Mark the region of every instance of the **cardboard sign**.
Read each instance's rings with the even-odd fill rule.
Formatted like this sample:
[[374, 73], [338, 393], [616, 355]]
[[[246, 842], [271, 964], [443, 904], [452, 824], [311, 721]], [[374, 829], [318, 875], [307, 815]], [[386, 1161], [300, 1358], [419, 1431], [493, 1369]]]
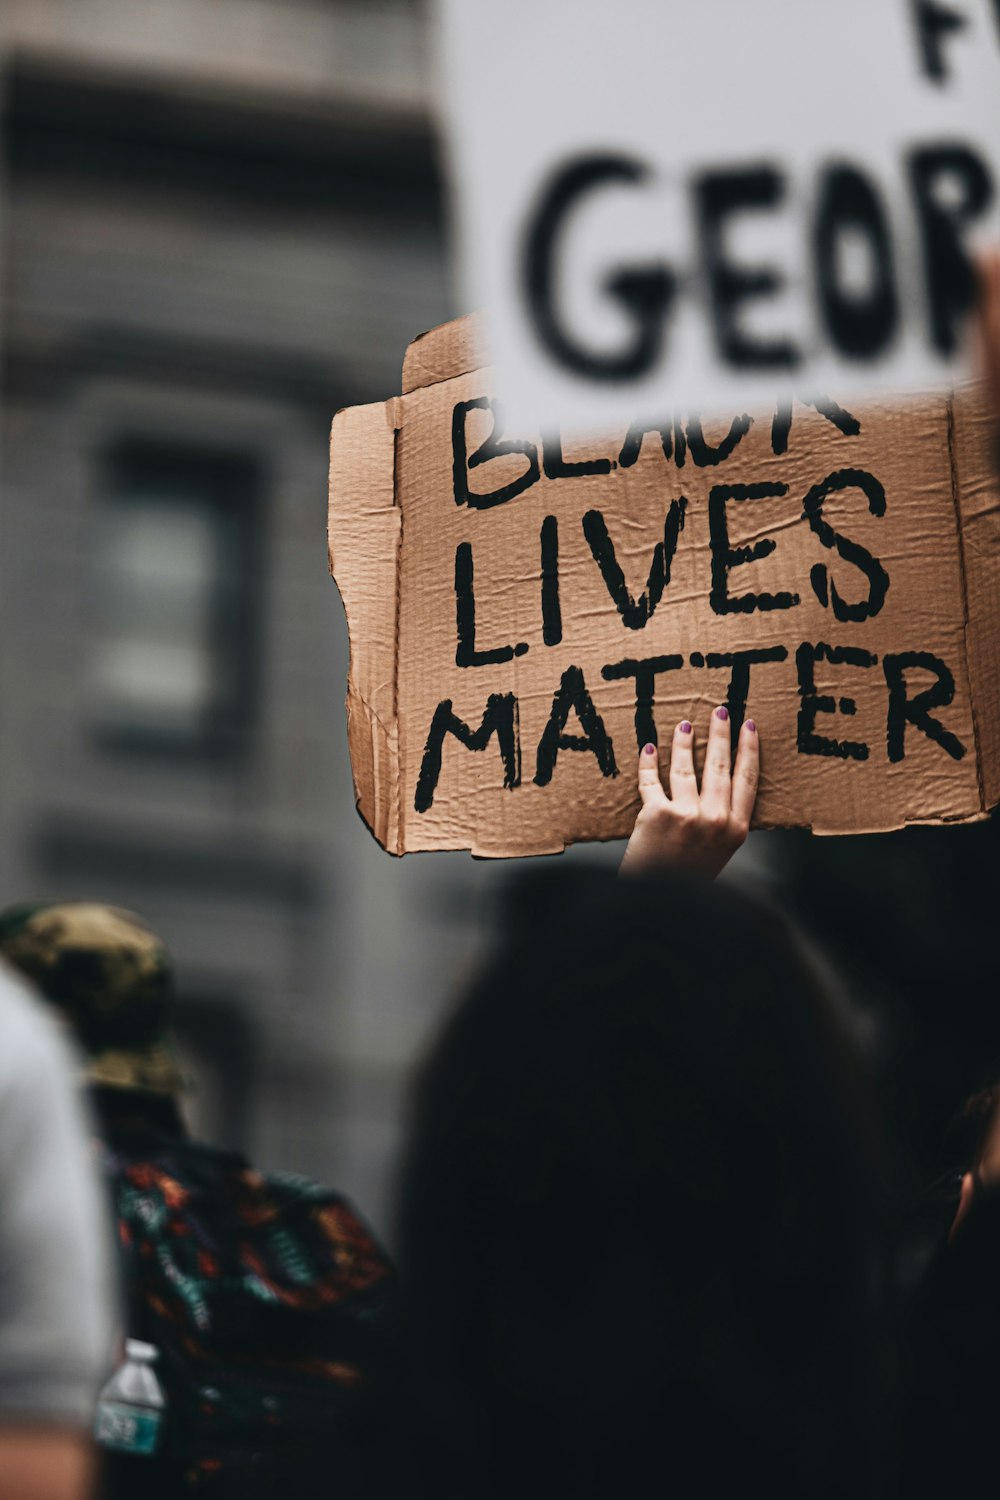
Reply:
[[655, 0], [507, 0], [502, 10], [468, 0], [440, 0], [457, 221], [467, 304], [489, 308], [491, 349], [504, 372], [503, 399], [518, 428], [555, 423], [567, 431], [683, 406], [722, 411], [770, 401], [779, 392], [839, 391], [843, 397], [950, 384], [956, 379], [970, 286], [968, 249], [1000, 234], [1000, 8], [996, 0], [710, 0], [681, 4]]
[[348, 726], [358, 808], [380, 843], [392, 852], [463, 848], [494, 857], [553, 852], [571, 842], [625, 837], [636, 817], [636, 752], [649, 740], [668, 746], [674, 724], [690, 718], [702, 738], [713, 706], [728, 704], [734, 736], [748, 711], [761, 729], [762, 771], [755, 826], [808, 826], [819, 832], [857, 832], [982, 818], [1000, 798], [1000, 495], [990, 457], [995, 430], [980, 389], [856, 409], [828, 397], [718, 418], [639, 422], [584, 444], [510, 430], [493, 398], [494, 376], [482, 363], [477, 325], [467, 318], [423, 336], [406, 354], [402, 397], [340, 412], [333, 423], [329, 523], [331, 568], [344, 600], [351, 643]]

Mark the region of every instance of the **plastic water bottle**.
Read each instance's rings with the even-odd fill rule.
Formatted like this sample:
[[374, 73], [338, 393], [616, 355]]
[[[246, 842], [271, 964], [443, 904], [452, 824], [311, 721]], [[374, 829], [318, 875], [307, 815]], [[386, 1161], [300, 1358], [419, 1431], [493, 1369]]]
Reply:
[[99, 1396], [94, 1433], [97, 1442], [103, 1449], [139, 1456], [150, 1456], [156, 1451], [164, 1416], [165, 1400], [161, 1385], [152, 1366], [159, 1354], [156, 1346], [136, 1340], [126, 1339], [124, 1361], [102, 1390]]

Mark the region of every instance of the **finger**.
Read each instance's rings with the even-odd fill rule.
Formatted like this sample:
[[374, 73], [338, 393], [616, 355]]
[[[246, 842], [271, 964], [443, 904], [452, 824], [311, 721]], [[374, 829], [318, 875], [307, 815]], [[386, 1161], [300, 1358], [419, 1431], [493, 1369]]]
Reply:
[[660, 777], [656, 745], [647, 744], [641, 752], [639, 758], [638, 785], [640, 797], [643, 805], [667, 801]]
[[759, 778], [759, 737], [753, 720], [746, 720], [741, 728], [732, 780], [731, 803], [733, 816], [742, 827], [749, 828], [757, 791]]
[[731, 787], [730, 770], [731, 756], [729, 715], [726, 706], [720, 706], [713, 713], [710, 720], [704, 769], [702, 774], [701, 807], [707, 815], [721, 818], [729, 816], [731, 803]]
[[694, 738], [693, 728], [689, 721], [685, 720], [676, 726], [672, 740], [669, 773], [670, 798], [680, 811], [698, 811], [698, 790], [693, 756]]

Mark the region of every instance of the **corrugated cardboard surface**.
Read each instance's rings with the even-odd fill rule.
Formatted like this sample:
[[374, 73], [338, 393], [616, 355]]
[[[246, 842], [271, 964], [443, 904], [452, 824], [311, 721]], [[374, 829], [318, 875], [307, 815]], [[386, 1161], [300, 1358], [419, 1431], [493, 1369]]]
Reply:
[[330, 475], [329, 554], [331, 571], [338, 582], [350, 626], [351, 652], [347, 700], [348, 734], [358, 808], [381, 845], [400, 853], [398, 774], [397, 682], [397, 587], [401, 516], [394, 494], [395, 401], [342, 410], [333, 422]]
[[1000, 487], [997, 480], [997, 463], [1000, 458], [996, 420], [981, 389], [971, 388], [957, 392], [953, 410], [953, 450], [967, 601], [967, 648], [976, 723], [983, 807], [990, 809], [1000, 801]]
[[[855, 410], [862, 430], [848, 436], [812, 407], [795, 404], [785, 452], [773, 452], [772, 411], [759, 413], [731, 456], [711, 466], [665, 456], [658, 432], [648, 433], [632, 466], [618, 465], [625, 433], [565, 446], [565, 461], [607, 458], [617, 465], [607, 474], [540, 479], [517, 497], [487, 509], [455, 504], [451, 421], [456, 403], [492, 395], [490, 371], [468, 366], [483, 356], [475, 321], [461, 319], [414, 342], [407, 357], [404, 397], [339, 413], [332, 428], [330, 562], [344, 600], [352, 642], [347, 721], [359, 809], [380, 842], [393, 852], [454, 847], [499, 856], [555, 851], [571, 842], [625, 836], [636, 812], [635, 680], [606, 680], [602, 669], [625, 660], [681, 654], [684, 665], [657, 676], [654, 715], [661, 747], [684, 716], [703, 732], [711, 709], [727, 697], [730, 669], [697, 664], [714, 653], [781, 646], [788, 659], [752, 666], [747, 710], [761, 730], [762, 772], [756, 826], [808, 825], [818, 832], [855, 832], [981, 817], [1000, 797], [1000, 646], [997, 631], [1000, 514], [989, 450], [990, 423], [980, 393], [971, 391]], [[844, 468], [868, 472], [885, 489], [885, 514], [872, 515], [862, 490], [851, 486], [823, 501], [822, 520], [877, 558], [891, 579], [882, 610], [869, 619], [840, 621], [816, 596], [815, 567], [849, 604], [868, 597], [868, 582], [856, 564], [822, 543], [802, 511], [809, 489]], [[966, 750], [958, 760], [912, 723], [902, 726], [903, 759], [888, 759], [886, 656], [905, 652], [933, 653], [954, 674], [954, 699], [931, 714]], [[508, 787], [496, 736], [478, 751], [445, 734], [432, 804], [419, 812], [414, 801], [432, 719], [442, 701], [474, 731], [492, 694], [516, 695], [520, 751], [520, 784]], [[786, 485], [784, 496], [730, 501], [725, 509], [732, 549], [771, 538], [771, 554], [729, 570], [729, 594], [797, 594], [794, 608], [720, 614], [713, 610], [708, 494], [715, 486]], [[584, 516], [600, 511], [633, 600], [642, 595], [669, 507], [684, 496], [686, 508], [667, 587], [642, 629], [629, 629], [613, 601], [584, 531]], [[538, 750], [564, 672], [578, 667], [612, 743], [616, 774], [605, 775], [589, 749], [560, 748], [548, 784], [537, 784]], [[796, 651], [802, 643], [862, 649], [877, 658], [871, 667], [818, 662], [814, 680], [835, 711], [816, 717], [815, 734], [867, 746], [866, 759], [801, 753]], [[507, 662], [462, 667], [456, 664], [456, 548], [472, 546], [477, 648], [526, 647]], [[550, 515], [558, 521], [562, 640], [551, 646], [542, 641], [540, 528]], [[470, 488], [487, 492], [523, 473], [527, 459], [514, 453], [469, 469]], [[468, 453], [489, 433], [492, 417], [477, 409], [467, 417]], [[904, 674], [910, 698], [933, 683], [933, 674], [912, 666]], [[704, 423], [705, 440], [717, 446], [730, 427], [731, 415]], [[562, 733], [584, 735], [572, 711]]]
[[473, 315], [457, 319], [421, 334], [411, 342], [404, 357], [402, 376], [402, 391], [404, 395], [416, 389], [476, 370], [488, 363], [485, 352], [485, 331], [480, 320]]

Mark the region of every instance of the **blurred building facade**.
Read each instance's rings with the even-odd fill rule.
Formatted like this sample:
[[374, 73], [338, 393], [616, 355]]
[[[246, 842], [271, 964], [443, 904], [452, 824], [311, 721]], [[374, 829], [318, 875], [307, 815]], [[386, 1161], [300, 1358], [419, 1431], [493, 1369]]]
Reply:
[[140, 910], [167, 939], [179, 964], [183, 1047], [201, 1083], [193, 1107], [203, 1129], [262, 1161], [337, 1180], [384, 1229], [407, 1072], [476, 941], [475, 898], [483, 877], [462, 856], [396, 861], [378, 850], [354, 811], [342, 708], [348, 654], [343, 611], [325, 565], [327, 431], [337, 407], [394, 394], [407, 340], [453, 313], [445, 277], [443, 195], [431, 114], [426, 14], [410, 0], [177, 0], [6, 0], [0, 11], [4, 160], [2, 199], [4, 409], [1, 583], [3, 601], [0, 892], [3, 902], [43, 895], [113, 901]]
[[[480, 944], [482, 906], [505, 873], [455, 854], [392, 859], [377, 848], [355, 812], [342, 707], [348, 656], [344, 615], [325, 563], [328, 424], [337, 407], [394, 394], [407, 341], [459, 310], [449, 293], [428, 14], [417, 0], [6, 0], [0, 6], [3, 429], [0, 498], [0, 903], [40, 896], [113, 901], [139, 910], [165, 935], [179, 966], [183, 1050], [200, 1085], [191, 1102], [199, 1128], [261, 1161], [336, 1181], [385, 1232], [413, 1065]], [[879, 839], [818, 841], [797, 834], [757, 836], [756, 856], [878, 1024], [885, 1102], [920, 1176], [963, 1093], [1000, 1072], [1000, 1015], [992, 1001], [997, 870], [995, 821], [974, 829], [915, 829]]]

